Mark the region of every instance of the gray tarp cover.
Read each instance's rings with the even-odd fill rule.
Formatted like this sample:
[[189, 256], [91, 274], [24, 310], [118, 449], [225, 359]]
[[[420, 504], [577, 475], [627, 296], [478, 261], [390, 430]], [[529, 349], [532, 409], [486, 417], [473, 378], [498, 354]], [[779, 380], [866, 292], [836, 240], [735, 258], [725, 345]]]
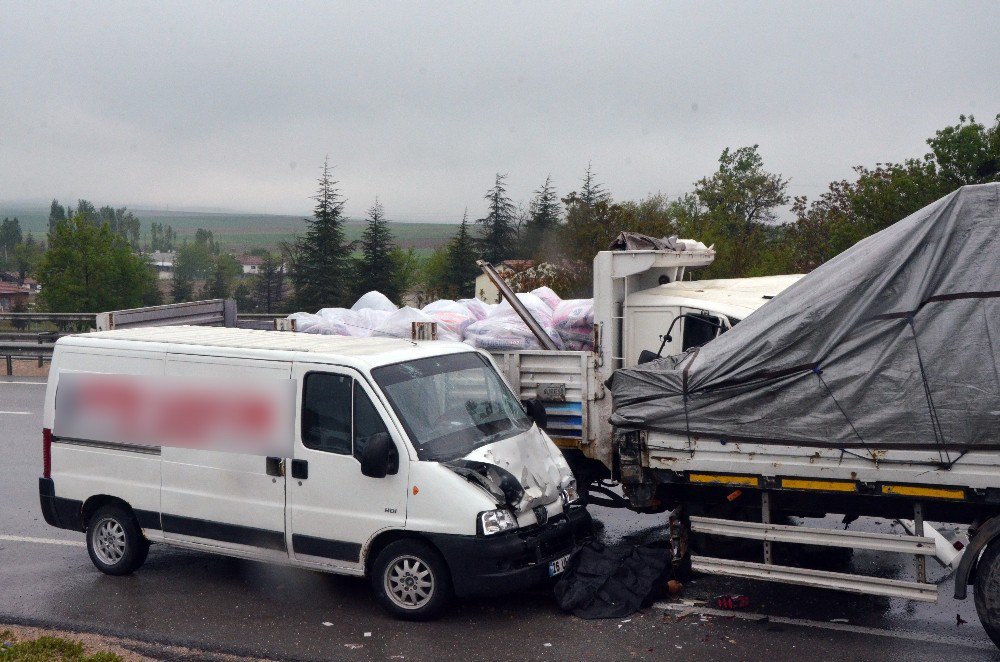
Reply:
[[964, 187], [865, 240], [816, 269], [726, 333], [699, 349], [614, 373], [612, 385], [614, 404], [612, 423], [624, 429], [645, 429], [742, 441], [868, 449], [934, 449], [931, 461], [952, 462], [964, 451], [1000, 447], [1000, 183]]

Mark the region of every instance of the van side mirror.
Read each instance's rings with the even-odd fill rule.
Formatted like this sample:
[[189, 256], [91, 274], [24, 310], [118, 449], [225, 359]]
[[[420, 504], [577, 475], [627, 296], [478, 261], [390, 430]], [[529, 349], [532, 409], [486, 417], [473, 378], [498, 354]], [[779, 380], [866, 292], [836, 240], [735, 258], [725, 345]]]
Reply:
[[538, 427], [544, 429], [547, 425], [547, 414], [544, 406], [538, 399], [531, 399], [522, 401], [526, 414], [536, 423]]
[[389, 434], [381, 431], [368, 438], [360, 455], [361, 472], [365, 476], [375, 478], [384, 478], [388, 473], [390, 461], [390, 452], [392, 444]]

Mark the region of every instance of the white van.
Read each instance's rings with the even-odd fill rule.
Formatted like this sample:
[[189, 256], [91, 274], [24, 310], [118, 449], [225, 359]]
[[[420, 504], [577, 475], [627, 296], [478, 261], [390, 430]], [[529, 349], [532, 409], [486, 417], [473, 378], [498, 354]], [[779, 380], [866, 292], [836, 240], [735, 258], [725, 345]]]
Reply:
[[[349, 338], [226, 328], [185, 326], [137, 328], [66, 336], [57, 342], [48, 379], [43, 421], [44, 466], [40, 486], [41, 508], [49, 525], [86, 532], [88, 552], [98, 570], [118, 576], [141, 567], [151, 542], [368, 578], [381, 604], [400, 618], [425, 619], [439, 615], [451, 596], [509, 592], [563, 572], [570, 553], [590, 532], [590, 517], [577, 500], [576, 482], [562, 454], [535, 422], [545, 419], [542, 406], [518, 401], [487, 355], [463, 344], [378, 338]], [[160, 414], [160, 425], [189, 432], [202, 418], [198, 404], [255, 384], [276, 385], [288, 392], [287, 451], [282, 456], [257, 454], [262, 447], [207, 450], [196, 443], [160, 443], [147, 435], [128, 436], [137, 408], [132, 395], [114, 401], [131, 426], [120, 427], [117, 436], [80, 425], [82, 408], [71, 396], [87, 378], [187, 388], [198, 402]]]

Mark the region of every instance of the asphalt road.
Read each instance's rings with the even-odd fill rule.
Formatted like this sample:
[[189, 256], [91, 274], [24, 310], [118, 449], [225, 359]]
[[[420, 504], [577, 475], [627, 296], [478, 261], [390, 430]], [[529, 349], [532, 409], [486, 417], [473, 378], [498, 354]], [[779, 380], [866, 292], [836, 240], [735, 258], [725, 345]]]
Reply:
[[[0, 382], [0, 464], [5, 474], [0, 491], [0, 622], [52, 626], [249, 656], [282, 659], [351, 659], [628, 660], [789, 659], [795, 656], [863, 660], [918, 658], [922, 660], [1000, 660], [1000, 656], [979, 625], [972, 602], [952, 600], [950, 579], [942, 579], [940, 603], [932, 605], [717, 577], [702, 577], [688, 583], [680, 597], [653, 606], [627, 619], [587, 621], [560, 613], [547, 589], [497, 598], [460, 602], [440, 621], [419, 625], [389, 619], [375, 604], [364, 581], [186, 551], [155, 544], [144, 567], [132, 576], [118, 578], [101, 575], [92, 565], [83, 546], [83, 535], [47, 526], [38, 508], [37, 479], [41, 469], [41, 405], [45, 385], [24, 380]], [[656, 538], [661, 518], [596, 508], [592, 512], [604, 526], [604, 539], [614, 545]], [[848, 569], [891, 577], [912, 577], [912, 559], [858, 553]], [[724, 592], [749, 595], [751, 608], [737, 613], [712, 610], [711, 598]], [[930, 561], [931, 578], [942, 578], [943, 572]], [[868, 522], [874, 530], [887, 530], [888, 523]]]

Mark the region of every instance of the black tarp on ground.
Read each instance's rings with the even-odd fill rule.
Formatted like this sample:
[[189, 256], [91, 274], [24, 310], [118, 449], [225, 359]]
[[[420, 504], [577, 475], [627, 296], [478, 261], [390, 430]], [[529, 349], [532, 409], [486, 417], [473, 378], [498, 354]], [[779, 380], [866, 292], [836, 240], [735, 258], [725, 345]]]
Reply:
[[614, 405], [612, 424], [625, 429], [647, 429], [736, 440], [867, 449], [933, 449], [940, 462], [950, 462], [962, 451], [1000, 447], [1000, 183], [965, 187], [866, 239], [809, 274], [726, 333], [699, 349], [615, 373], [612, 383]]
[[636, 546], [623, 550], [612, 548], [598, 542], [591, 542], [580, 549], [573, 559], [572, 566], [556, 585], [554, 590], [558, 605], [564, 610], [584, 619], [621, 618], [636, 612], [654, 596], [664, 589], [671, 573], [671, 551], [669, 546], [653, 544]]

